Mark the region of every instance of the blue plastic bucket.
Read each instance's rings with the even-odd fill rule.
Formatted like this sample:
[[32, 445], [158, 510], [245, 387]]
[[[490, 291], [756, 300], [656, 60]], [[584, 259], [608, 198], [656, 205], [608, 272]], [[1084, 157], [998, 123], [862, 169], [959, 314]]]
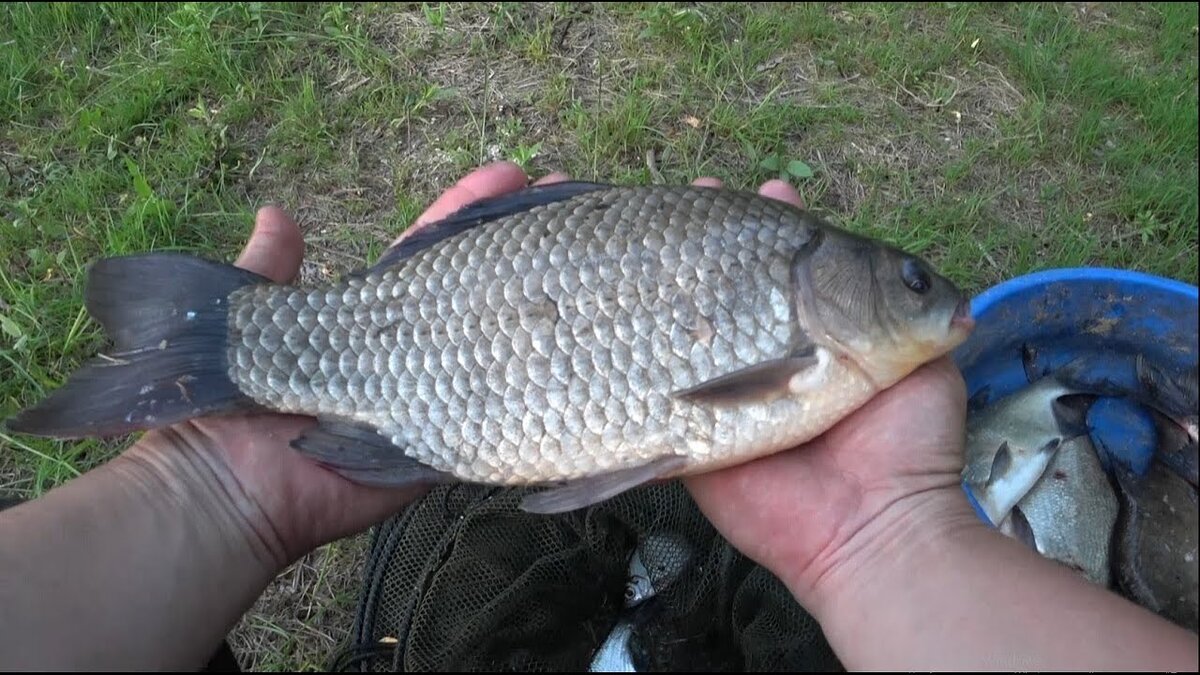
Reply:
[[[1028, 384], [1022, 361], [1022, 346], [1027, 343], [1037, 347], [1039, 364], [1057, 368], [1079, 356], [1093, 355], [1103, 365], [1108, 354], [1130, 358], [1139, 353], [1168, 370], [1182, 372], [1196, 364], [1198, 351], [1198, 324], [1200, 320], [1200, 291], [1196, 286], [1140, 272], [1103, 268], [1069, 268], [1047, 270], [1015, 278], [990, 288], [971, 300], [976, 327], [970, 339], [958, 348], [953, 355], [965, 379], [969, 396], [988, 386], [990, 401], [1011, 394]], [[1120, 459], [1139, 473], [1144, 472], [1154, 452], [1154, 433], [1145, 412], [1121, 399], [1106, 399], [1093, 406], [1101, 419], [1088, 418], [1093, 437], [1124, 438], [1108, 446], [1119, 448]], [[962, 485], [981, 519], [988, 521], [966, 485]], [[1131, 388], [1134, 383], [1117, 371], [1112, 378]]]

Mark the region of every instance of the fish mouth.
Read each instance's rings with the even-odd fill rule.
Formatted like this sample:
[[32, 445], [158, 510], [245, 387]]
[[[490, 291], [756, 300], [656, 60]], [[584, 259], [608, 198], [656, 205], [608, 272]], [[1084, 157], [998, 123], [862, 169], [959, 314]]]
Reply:
[[963, 299], [958, 304], [950, 320], [950, 327], [952, 331], [955, 330], [967, 333], [973, 330], [975, 323], [975, 319], [971, 316], [970, 303], [969, 299]]

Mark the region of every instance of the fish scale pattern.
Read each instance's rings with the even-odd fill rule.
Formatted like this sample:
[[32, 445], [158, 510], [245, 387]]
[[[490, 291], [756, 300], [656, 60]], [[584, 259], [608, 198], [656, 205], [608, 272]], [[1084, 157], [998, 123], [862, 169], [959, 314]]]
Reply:
[[[281, 411], [354, 420], [375, 428], [408, 456], [464, 480], [500, 484], [523, 484], [591, 475], [677, 453], [687, 454], [693, 465], [726, 461], [727, 455], [769, 445], [817, 415], [831, 413], [794, 399], [726, 410], [679, 401], [671, 393], [785, 355], [796, 331], [790, 276], [792, 260], [816, 227], [801, 213], [757, 196], [687, 187], [674, 189], [621, 188], [588, 193], [487, 223], [436, 243], [390, 266], [318, 291], [281, 286], [246, 287], [231, 297], [230, 375], [250, 398]], [[860, 392], [849, 390], [837, 405], [854, 405]]]

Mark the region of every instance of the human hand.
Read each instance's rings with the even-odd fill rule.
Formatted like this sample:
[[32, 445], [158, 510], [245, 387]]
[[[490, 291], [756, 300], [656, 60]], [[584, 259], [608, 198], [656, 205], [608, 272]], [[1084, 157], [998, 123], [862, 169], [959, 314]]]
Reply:
[[[930, 526], [948, 513], [969, 514], [969, 508], [959, 489], [966, 406], [965, 383], [949, 356], [922, 367], [805, 446], [733, 467], [684, 479], [685, 484], [712, 524], [739, 550], [777, 575], [804, 604], [815, 607], [822, 598], [823, 587], [889, 546], [889, 538], [912, 535], [910, 527]], [[798, 193], [775, 180], [759, 189], [762, 194], [802, 207]], [[719, 186], [719, 182], [706, 179], [707, 184]]]
[[[231, 500], [236, 514], [233, 519], [252, 530], [241, 534], [264, 544], [274, 559], [268, 562], [280, 569], [319, 545], [356, 533], [380, 521], [428, 491], [429, 487], [381, 488], [358, 485], [300, 455], [288, 444], [317, 423], [311, 417], [277, 414], [246, 414], [200, 418], [148, 433], [128, 451], [128, 457], [158, 468], [157, 473], [169, 480], [202, 472], [206, 482], [218, 488], [216, 499]], [[258, 211], [254, 231], [235, 264], [281, 283], [290, 283], [298, 273], [303, 256], [303, 238], [297, 225], [281, 208], [267, 207]], [[514, 191], [527, 185], [527, 175], [514, 164], [498, 163], [476, 170], [445, 191], [397, 241], [475, 200]], [[550, 174], [538, 183], [565, 180], [562, 174]]]

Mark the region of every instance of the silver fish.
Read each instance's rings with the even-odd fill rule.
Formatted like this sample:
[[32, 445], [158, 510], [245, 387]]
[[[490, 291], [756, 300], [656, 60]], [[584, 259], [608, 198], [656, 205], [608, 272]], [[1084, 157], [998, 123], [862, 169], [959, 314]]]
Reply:
[[1063, 443], [1086, 433], [1084, 418], [1086, 407], [1094, 398], [1064, 383], [1056, 374], [1039, 378], [1027, 387], [974, 411], [968, 416], [965, 452], [966, 462], [962, 476], [992, 524], [998, 526], [1008, 518], [1012, 510], [1040, 480]]
[[1121, 511], [1116, 530], [1114, 563], [1117, 586], [1123, 595], [1175, 623], [1195, 632], [1200, 630], [1200, 565], [1198, 547], [1200, 528], [1196, 489], [1160, 462], [1154, 461], [1145, 476], [1140, 476], [1119, 465], [1112, 468], [1117, 480]]
[[559, 183], [473, 204], [389, 249], [377, 264], [325, 288], [308, 289], [277, 283], [238, 268], [183, 255], [160, 253], [102, 260], [91, 267], [85, 305], [115, 341], [115, 352], [93, 360], [46, 400], [7, 423], [12, 431], [63, 438], [118, 435], [215, 414], [261, 409], [317, 417], [319, 426], [291, 442], [298, 451], [358, 483], [389, 486], [465, 482], [510, 486], [554, 486], [527, 497], [522, 508], [537, 513], [563, 512], [593, 504], [641, 484], [736, 465], [808, 442], [917, 368], [959, 346], [973, 327], [965, 294], [916, 256], [832, 226], [809, 213], [754, 193], [694, 187], [622, 187], [588, 183]]
[[1062, 443], [1040, 479], [1018, 503], [1000, 530], [1029, 544], [1044, 557], [1057, 561], [1079, 572], [1090, 581], [1107, 588], [1111, 580], [1111, 540], [1120, 505], [1088, 435], [1081, 435]]
[[649, 533], [632, 555], [629, 567], [629, 575], [625, 595], [627, 608], [634, 607], [657, 594], [657, 590], [667, 587], [674, 582], [690, 562], [692, 548], [682, 536], [664, 532]]
[[637, 672], [630, 649], [629, 644], [635, 625], [636, 617], [622, 617], [596, 653], [589, 668], [589, 672]]
[[654, 611], [654, 607], [639, 609], [644, 603], [652, 600], [659, 592], [672, 584], [687, 568], [691, 561], [691, 547], [683, 537], [667, 533], [652, 533], [647, 536], [632, 555], [629, 566], [629, 574], [625, 594], [625, 608], [632, 611], [621, 616], [613, 630], [597, 651], [589, 668], [589, 672], [636, 672], [630, 645], [634, 629], [650, 618]]

